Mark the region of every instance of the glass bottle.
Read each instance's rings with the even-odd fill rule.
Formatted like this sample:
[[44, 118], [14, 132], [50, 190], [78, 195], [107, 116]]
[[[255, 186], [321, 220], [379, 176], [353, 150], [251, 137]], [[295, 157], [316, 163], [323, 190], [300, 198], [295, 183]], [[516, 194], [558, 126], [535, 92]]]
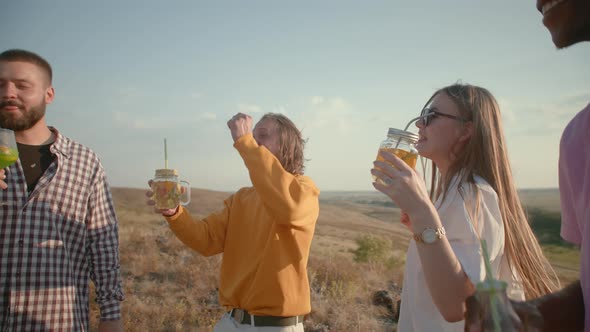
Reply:
[[176, 169], [156, 169], [155, 176], [152, 180], [151, 184], [151, 188], [154, 193], [153, 198], [156, 204], [155, 205], [157, 209], [172, 209], [181, 204], [186, 206], [190, 201], [190, 184], [186, 181], [178, 179], [178, 173]]

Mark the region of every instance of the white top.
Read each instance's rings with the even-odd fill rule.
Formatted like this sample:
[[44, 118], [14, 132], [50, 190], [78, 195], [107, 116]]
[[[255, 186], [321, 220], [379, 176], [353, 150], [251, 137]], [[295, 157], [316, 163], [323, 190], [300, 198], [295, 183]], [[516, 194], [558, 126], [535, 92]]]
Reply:
[[[475, 202], [476, 194], [468, 183], [462, 185], [463, 198], [457, 187], [458, 179], [457, 175], [452, 181], [451, 185], [443, 203], [441, 196], [435, 203], [436, 207], [449, 242], [463, 269], [473, 284], [484, 280], [486, 274], [479, 238], [485, 239], [491, 262], [491, 266], [494, 277], [506, 281], [508, 285], [507, 293], [510, 298], [517, 300], [524, 300], [524, 291], [518, 277], [511, 274], [507, 261], [504, 257], [504, 229], [496, 192], [483, 178], [476, 176], [475, 180], [480, 196], [480, 206], [478, 220], [471, 224], [468, 211], [475, 209], [464, 201]], [[422, 269], [422, 265], [417, 250], [416, 243], [412, 238], [408, 248], [402, 293], [400, 317], [397, 330], [401, 332], [414, 331], [464, 331], [464, 322], [448, 323], [439, 312], [430, 295]], [[477, 233], [474, 226], [477, 225]]]

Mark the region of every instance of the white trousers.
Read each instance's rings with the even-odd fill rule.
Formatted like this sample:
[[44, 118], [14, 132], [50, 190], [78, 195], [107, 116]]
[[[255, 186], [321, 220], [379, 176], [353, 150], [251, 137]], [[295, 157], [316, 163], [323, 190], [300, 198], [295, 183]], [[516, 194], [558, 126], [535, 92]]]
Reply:
[[225, 313], [222, 317], [220, 321], [215, 325], [214, 332], [233, 332], [237, 331], [244, 332], [304, 332], [303, 323], [301, 322], [296, 325], [289, 326], [283, 327], [265, 326], [263, 327], [253, 326], [249, 324], [240, 324], [235, 321], [229, 314], [230, 313]]

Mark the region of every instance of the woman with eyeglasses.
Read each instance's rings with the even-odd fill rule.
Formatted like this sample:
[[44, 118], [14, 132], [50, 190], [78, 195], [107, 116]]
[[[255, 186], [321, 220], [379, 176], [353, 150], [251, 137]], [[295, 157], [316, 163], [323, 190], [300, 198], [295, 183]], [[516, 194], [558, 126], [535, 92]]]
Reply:
[[490, 92], [483, 88], [466, 84], [455, 84], [436, 91], [428, 101], [416, 123], [419, 130], [419, 138], [416, 147], [420, 155], [432, 161], [432, 173], [430, 195], [422, 178], [394, 154], [382, 152], [383, 161], [375, 161], [371, 172], [377, 179], [373, 184], [376, 189], [389, 196], [402, 211], [402, 222], [414, 235], [407, 252], [398, 331], [463, 331], [464, 300], [475, 291], [474, 285], [486, 277], [480, 240], [485, 240], [491, 263], [493, 277], [508, 282], [507, 292], [509, 297], [516, 300], [536, 297], [558, 287], [559, 281], [544, 255], [528, 223], [514, 184], [502, 127], [499, 106]]

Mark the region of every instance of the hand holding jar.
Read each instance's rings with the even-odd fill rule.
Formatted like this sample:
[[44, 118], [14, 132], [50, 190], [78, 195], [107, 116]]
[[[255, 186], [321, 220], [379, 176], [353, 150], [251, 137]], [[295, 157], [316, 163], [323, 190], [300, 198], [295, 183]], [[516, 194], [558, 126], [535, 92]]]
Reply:
[[[394, 203], [402, 210], [408, 214], [410, 220], [414, 221], [420, 220], [424, 213], [430, 215], [437, 214], [431, 201], [423, 179], [404, 161], [391, 151], [381, 150], [379, 153], [379, 158], [373, 162], [374, 166], [370, 173], [376, 178], [372, 185], [378, 190], [391, 198]], [[416, 226], [411, 222], [407, 226], [412, 228]]]

